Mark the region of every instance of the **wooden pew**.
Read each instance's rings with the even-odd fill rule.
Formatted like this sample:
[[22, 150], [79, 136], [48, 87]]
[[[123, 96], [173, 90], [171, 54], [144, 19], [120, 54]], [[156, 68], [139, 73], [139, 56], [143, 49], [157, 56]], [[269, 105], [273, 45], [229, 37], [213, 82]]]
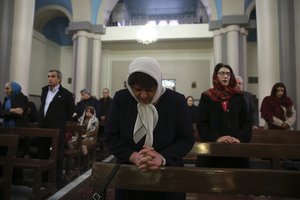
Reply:
[[[52, 193], [56, 191], [56, 168], [58, 147], [59, 131], [58, 129], [26, 128], [14, 128], [0, 127], [0, 134], [12, 134], [17, 135], [21, 137], [34, 137], [43, 138], [41, 137], [51, 138], [52, 143], [51, 144], [51, 150], [49, 159], [44, 159], [22, 158], [16, 158], [14, 164], [14, 168], [26, 169], [33, 170], [34, 173], [33, 182], [28, 185], [32, 186], [32, 192], [31, 199], [40, 199], [46, 195]], [[44, 172], [48, 172], [48, 178], [47, 182], [43, 182], [42, 175]], [[25, 183], [23, 184], [27, 184], [29, 183]]]
[[236, 157], [259, 158], [266, 158], [271, 159], [272, 163], [272, 169], [281, 169], [280, 159], [300, 159], [300, 144], [288, 144], [254, 143], [227, 144], [223, 143], [205, 143], [197, 142], [187, 156], [184, 157], [185, 160], [194, 161], [196, 160], [197, 156], [215, 156]]
[[275, 130], [253, 130], [252, 132], [252, 136], [251, 143], [270, 143], [289, 144], [300, 144], [300, 132], [299, 130], [295, 131]]
[[[67, 149], [64, 151], [65, 163], [65, 168], [66, 172], [64, 176], [66, 177], [64, 177], [67, 181], [68, 182], [77, 177], [80, 175], [81, 163], [80, 164], [81, 158], [81, 135], [85, 132], [86, 128], [85, 126], [81, 126], [76, 124], [72, 124], [68, 123], [66, 127], [66, 131], [69, 131], [74, 134], [76, 133], [78, 134], [78, 138], [75, 146], [74, 149]], [[73, 160], [75, 165], [73, 166], [71, 165], [72, 161]]]
[[18, 136], [12, 135], [6, 135], [2, 134], [4, 135], [0, 135], [0, 169], [2, 176], [1, 174], [0, 181], [0, 199], [6, 200], [10, 200], [11, 185], [13, 170], [13, 166], [16, 155], [18, 142], [19, 139]]
[[[158, 170], [149, 172], [140, 172], [135, 165], [121, 165], [121, 166], [112, 181], [109, 187], [137, 190], [172, 192], [180, 192], [197, 193], [211, 195], [219, 197], [230, 195], [230, 199], [241, 199], [262, 199], [257, 197], [261, 195], [273, 197], [267, 199], [280, 198], [278, 199], [289, 198], [300, 198], [300, 192], [299, 188], [300, 182], [300, 172], [296, 171], [268, 170], [238, 169], [210, 169], [190, 167], [163, 167]], [[101, 163], [95, 162], [92, 167], [91, 186], [94, 186], [95, 192], [102, 187], [105, 180], [113, 168], [114, 164], [110, 163]]]

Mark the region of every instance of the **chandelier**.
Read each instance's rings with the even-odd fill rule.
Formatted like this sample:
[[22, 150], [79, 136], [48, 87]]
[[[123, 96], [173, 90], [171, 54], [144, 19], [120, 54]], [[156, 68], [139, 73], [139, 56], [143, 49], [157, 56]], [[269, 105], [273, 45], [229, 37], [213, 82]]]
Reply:
[[154, 43], [158, 40], [157, 36], [157, 32], [155, 28], [151, 25], [148, 24], [142, 27], [142, 28], [138, 30], [137, 35], [137, 42], [148, 45], [148, 44], [153, 43]]

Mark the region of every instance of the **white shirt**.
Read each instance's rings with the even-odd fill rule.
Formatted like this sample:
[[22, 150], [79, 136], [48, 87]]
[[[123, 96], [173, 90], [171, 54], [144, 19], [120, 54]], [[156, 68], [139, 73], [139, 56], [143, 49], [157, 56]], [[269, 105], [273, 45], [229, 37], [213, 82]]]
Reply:
[[52, 101], [54, 97], [57, 93], [59, 89], [60, 85], [60, 84], [58, 85], [57, 86], [53, 88], [53, 90], [50, 89], [50, 85], [48, 88], [48, 91], [45, 103], [44, 111], [44, 115], [45, 117], [50, 104]]

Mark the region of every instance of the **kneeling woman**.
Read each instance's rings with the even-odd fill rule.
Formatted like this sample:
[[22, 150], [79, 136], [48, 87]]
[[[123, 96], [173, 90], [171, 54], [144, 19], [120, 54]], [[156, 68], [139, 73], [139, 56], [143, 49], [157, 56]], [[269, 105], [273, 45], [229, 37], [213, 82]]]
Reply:
[[[183, 157], [193, 148], [194, 140], [192, 122], [187, 109], [187, 105], [183, 95], [169, 89], [165, 89], [162, 85], [162, 74], [158, 62], [152, 58], [142, 57], [134, 60], [129, 67], [129, 74], [127, 80], [127, 89], [121, 90], [115, 93], [104, 132], [106, 145], [109, 151], [117, 158], [117, 162], [136, 165], [139, 170], [143, 171], [156, 170], [165, 165], [172, 166], [183, 166]], [[185, 193], [171, 193], [121, 190], [119, 189], [115, 193], [116, 199], [141, 200], [151, 199], [160, 200], [170, 199], [168, 200], [185, 199]]]

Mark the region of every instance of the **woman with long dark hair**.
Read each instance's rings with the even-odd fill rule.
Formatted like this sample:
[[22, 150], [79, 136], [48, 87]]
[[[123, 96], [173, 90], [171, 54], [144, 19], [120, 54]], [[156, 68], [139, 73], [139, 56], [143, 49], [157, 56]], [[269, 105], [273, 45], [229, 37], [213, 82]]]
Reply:
[[295, 123], [296, 119], [296, 113], [293, 102], [290, 97], [287, 96], [287, 93], [286, 88], [284, 84], [280, 82], [277, 82], [272, 88], [271, 95], [264, 98], [261, 107], [261, 114], [262, 118], [264, 118], [266, 122], [265, 125], [265, 129], [271, 129], [290, 130], [292, 129], [292, 125]]

